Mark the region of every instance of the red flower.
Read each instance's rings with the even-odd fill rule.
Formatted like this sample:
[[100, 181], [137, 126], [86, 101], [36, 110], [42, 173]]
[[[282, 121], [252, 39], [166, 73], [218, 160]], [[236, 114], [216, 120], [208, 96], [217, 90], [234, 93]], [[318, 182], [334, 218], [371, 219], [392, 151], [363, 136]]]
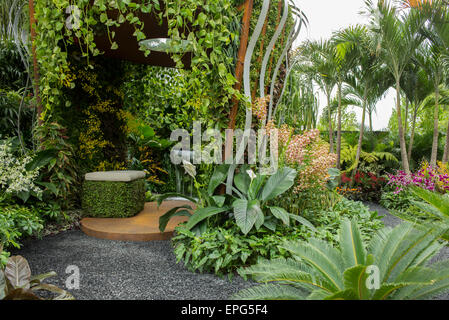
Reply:
[[348, 178], [344, 172], [343, 175], [342, 174], [341, 179], [342, 183], [349, 183], [351, 180], [349, 177]]

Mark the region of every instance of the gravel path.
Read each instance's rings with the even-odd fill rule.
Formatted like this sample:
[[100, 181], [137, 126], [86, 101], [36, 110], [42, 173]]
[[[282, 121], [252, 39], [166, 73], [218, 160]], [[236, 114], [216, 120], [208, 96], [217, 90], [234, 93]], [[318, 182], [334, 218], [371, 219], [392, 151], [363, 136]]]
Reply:
[[[66, 273], [67, 266], [77, 266], [80, 271], [80, 289], [70, 291], [77, 300], [93, 300], [97, 299], [112, 300], [177, 300], [190, 299], [194, 300], [227, 299], [232, 295], [242, 289], [252, 286], [251, 282], [245, 282], [241, 277], [236, 277], [230, 282], [226, 279], [221, 279], [211, 274], [201, 274], [193, 273], [185, 269], [182, 264], [177, 264], [169, 241], [137, 242], [102, 240], [87, 236], [79, 230], [65, 232], [55, 236], [48, 236], [41, 240], [30, 240], [25, 242], [23, 248], [12, 254], [19, 254], [27, 258], [30, 264], [33, 274], [40, 274], [55, 270], [58, 276], [46, 281], [64, 288], [66, 279], [71, 275]], [[389, 214], [387, 210], [379, 205], [372, 203], [366, 203], [372, 211], [376, 211], [381, 215], [386, 226], [395, 227], [401, 220]], [[445, 247], [433, 260], [437, 261], [449, 259], [449, 247]], [[449, 300], [449, 293], [439, 297], [440, 300]]]
[[19, 254], [27, 258], [30, 264], [33, 274], [40, 274], [55, 270], [58, 276], [46, 281], [64, 288], [66, 279], [71, 275], [66, 273], [66, 269], [70, 264], [78, 267], [80, 271], [80, 290], [69, 290], [77, 299], [84, 300], [104, 299], [109, 300], [178, 300], [189, 299], [193, 300], [226, 299], [240, 290], [252, 285], [239, 277], [235, 277], [230, 283], [227, 279], [221, 279], [211, 274], [197, 274], [190, 272], [183, 267], [182, 263], [177, 264], [169, 241], [141, 242], [111, 241], [89, 237], [78, 230], [61, 233], [60, 235], [45, 237], [44, 239], [25, 242], [23, 248], [13, 254]]
[[[402, 220], [390, 214], [388, 210], [378, 204], [372, 203], [364, 203], [369, 207], [371, 211], [378, 211], [379, 215], [383, 216], [382, 220], [384, 221], [385, 226], [394, 227], [399, 224]], [[449, 259], [449, 246], [447, 246], [442, 248], [442, 249], [432, 260], [432, 262], [447, 260]], [[442, 295], [437, 298], [437, 300], [449, 300], [449, 292]]]

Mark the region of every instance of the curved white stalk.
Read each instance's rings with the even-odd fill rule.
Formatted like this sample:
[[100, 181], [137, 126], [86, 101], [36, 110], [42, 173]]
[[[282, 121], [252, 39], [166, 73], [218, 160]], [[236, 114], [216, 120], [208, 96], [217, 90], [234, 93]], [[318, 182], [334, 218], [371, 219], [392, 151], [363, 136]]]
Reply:
[[[272, 78], [270, 90], [270, 96], [271, 98], [269, 104], [269, 109], [268, 113], [267, 122], [271, 120], [273, 105], [273, 99], [274, 87], [276, 82], [280, 67], [281, 66], [283, 61], [287, 54], [288, 50], [291, 46], [299, 34], [302, 24], [302, 20], [299, 20], [299, 22], [297, 21], [295, 25], [292, 29], [288, 37], [288, 39], [283, 51], [278, 61]], [[298, 25], [297, 29], [296, 30], [296, 25]]]
[[243, 79], [244, 93], [249, 102], [249, 107], [246, 108], [245, 127], [242, 139], [237, 151], [235, 162], [229, 168], [226, 187], [226, 194], [232, 194], [232, 186], [235, 168], [242, 158], [249, 138], [252, 121], [252, 104], [250, 82], [250, 72], [251, 62], [254, 50], [254, 49], [262, 31], [264, 23], [270, 7], [270, 0], [264, 0], [260, 14], [257, 23], [247, 47], [244, 63]]
[[275, 44], [279, 37], [284, 27], [288, 17], [288, 13], [289, 7], [288, 0], [284, 0], [284, 9], [282, 17], [280, 22], [268, 46], [262, 62], [260, 76], [259, 84], [260, 96], [262, 99], [265, 95], [265, 75], [268, 61], [274, 48]]

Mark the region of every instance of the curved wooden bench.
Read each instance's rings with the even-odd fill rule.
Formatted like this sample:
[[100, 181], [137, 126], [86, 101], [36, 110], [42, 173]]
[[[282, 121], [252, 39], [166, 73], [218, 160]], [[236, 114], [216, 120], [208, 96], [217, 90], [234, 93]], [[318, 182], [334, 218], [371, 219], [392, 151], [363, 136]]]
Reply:
[[156, 202], [150, 202], [145, 204], [144, 210], [134, 217], [128, 218], [85, 218], [81, 220], [81, 228], [83, 232], [89, 236], [104, 239], [130, 241], [149, 241], [166, 240], [170, 239], [173, 235], [174, 228], [180, 223], [186, 221], [188, 217], [175, 217], [170, 220], [164, 233], [161, 233], [159, 229], [159, 218], [169, 210], [175, 207], [188, 204], [195, 208], [191, 202], [173, 200], [175, 201], [167, 201], [163, 202], [158, 210]]

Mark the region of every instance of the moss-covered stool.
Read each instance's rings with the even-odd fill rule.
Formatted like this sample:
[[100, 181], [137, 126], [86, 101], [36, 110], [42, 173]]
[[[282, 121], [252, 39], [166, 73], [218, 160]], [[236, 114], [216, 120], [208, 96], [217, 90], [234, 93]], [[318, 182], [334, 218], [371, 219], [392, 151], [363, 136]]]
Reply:
[[89, 216], [106, 218], [110, 217], [115, 218], [122, 218], [131, 217], [143, 210], [145, 202], [145, 173], [142, 171], [108, 171], [106, 172], [94, 172], [86, 174], [83, 186], [82, 199], [82, 205], [83, 209]]

